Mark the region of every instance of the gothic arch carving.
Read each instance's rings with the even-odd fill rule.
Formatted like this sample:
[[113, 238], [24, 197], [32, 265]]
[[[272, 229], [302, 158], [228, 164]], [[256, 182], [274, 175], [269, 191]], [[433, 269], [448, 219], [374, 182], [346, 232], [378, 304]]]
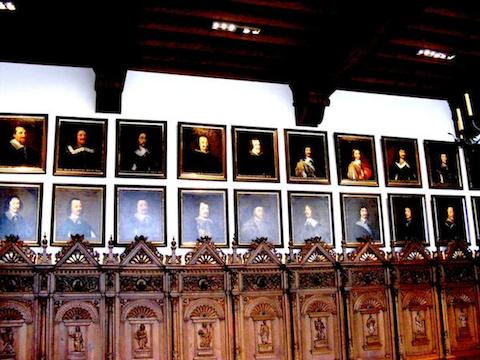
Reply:
[[257, 315], [263, 316], [268, 314], [272, 317], [282, 317], [282, 312], [279, 308], [277, 303], [273, 300], [265, 297], [255, 298], [250, 304], [246, 306], [244, 314], [245, 314], [245, 317], [253, 317]]
[[[20, 320], [17, 316], [21, 316], [25, 323], [29, 324], [33, 321], [32, 317], [32, 313], [30, 308], [24, 304], [16, 301], [8, 301], [0, 303], [0, 321], [5, 320]], [[17, 318], [11, 318], [12, 316]]]
[[213, 318], [217, 318], [221, 320], [225, 319], [224, 309], [215, 301], [204, 299], [199, 299], [192, 302], [186, 307], [184, 316], [184, 320], [187, 321], [192, 317], [199, 316], [197, 317]]
[[333, 301], [320, 296], [314, 296], [306, 300], [302, 307], [301, 312], [302, 316], [317, 312], [334, 313], [336, 312], [336, 307]]
[[85, 302], [76, 301], [72, 301], [62, 306], [57, 312], [55, 317], [55, 321], [60, 322], [64, 320], [65, 315], [69, 316], [70, 313], [77, 312], [84, 314], [87, 312], [92, 322], [97, 323], [99, 320], [97, 311], [93, 305]]
[[128, 303], [123, 309], [122, 312], [121, 320], [125, 322], [128, 318], [135, 317], [142, 317], [142, 314], [146, 318], [154, 318], [159, 321], [163, 321], [163, 313], [162, 309], [159, 305], [152, 301], [148, 300], [139, 300]]

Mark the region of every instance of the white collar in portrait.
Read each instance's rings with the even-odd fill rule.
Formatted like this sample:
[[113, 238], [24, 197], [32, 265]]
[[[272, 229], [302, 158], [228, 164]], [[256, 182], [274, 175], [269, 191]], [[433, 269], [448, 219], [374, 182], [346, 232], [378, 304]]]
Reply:
[[11, 141], [10, 139], [10, 144], [17, 150], [24, 148], [24, 145], [20, 144], [16, 139], [12, 139]]
[[94, 149], [86, 147], [82, 147], [74, 149], [71, 145], [68, 145], [67, 148], [69, 152], [73, 155], [83, 152], [94, 153], [95, 151]]

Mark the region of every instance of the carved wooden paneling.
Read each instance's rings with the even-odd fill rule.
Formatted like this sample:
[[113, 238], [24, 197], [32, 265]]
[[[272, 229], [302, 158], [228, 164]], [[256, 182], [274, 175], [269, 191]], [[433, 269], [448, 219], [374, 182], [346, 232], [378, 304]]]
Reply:
[[[185, 265], [181, 266], [174, 261], [168, 268], [171, 272], [171, 288], [174, 331], [173, 336], [173, 359], [177, 360], [186, 359], [204, 360], [223, 359], [233, 359], [233, 325], [230, 299], [227, 295], [228, 287], [227, 274], [224, 268], [226, 264], [226, 255], [221, 252], [209, 238], [203, 238], [197, 242], [195, 249], [185, 255]], [[168, 259], [175, 259], [174, 255]]]
[[100, 265], [100, 255], [79, 237], [74, 239], [55, 256], [56, 263], [52, 264], [46, 240], [42, 241], [42, 251], [36, 255], [16, 238], [0, 242], [0, 359], [36, 360], [85, 359], [224, 360], [277, 359], [397, 359], [480, 358], [479, 300], [477, 260], [464, 243], [451, 243], [446, 250], [433, 256], [419, 244], [407, 244], [403, 251], [387, 256], [375, 245], [366, 243], [353, 252], [339, 255], [318, 239], [308, 240], [298, 253], [293, 247], [284, 259], [266, 239], [257, 239], [246, 254], [239, 254], [235, 243], [231, 256], [223, 254], [210, 239], [201, 239], [194, 250], [182, 257], [175, 254], [176, 244], [172, 241], [172, 255], [164, 256], [141, 236], [119, 255], [113, 254], [113, 243], [109, 243], [108, 252]]
[[275, 250], [272, 244], [263, 239], [259, 239], [252, 244], [248, 252], [231, 265], [235, 320], [236, 358], [241, 360], [258, 359], [268, 359], [275, 360], [292, 359], [291, 348], [290, 315], [288, 298], [284, 290], [287, 288], [286, 273], [281, 267], [281, 256]]
[[35, 342], [34, 311], [33, 302], [29, 301], [11, 300], [0, 301], [0, 359], [19, 359], [32, 360], [36, 359], [36, 352], [37, 350]]
[[[120, 269], [118, 269], [118, 282], [115, 283], [115, 287], [118, 291], [118, 301], [115, 306], [116, 318], [114, 334], [117, 334], [115, 344], [117, 358], [123, 360], [145, 359], [158, 360], [167, 360], [171, 351], [170, 342], [171, 334], [169, 316], [169, 306], [165, 294], [166, 275], [163, 264], [163, 255], [159, 254], [157, 249], [143, 237], [139, 236], [131, 243], [120, 256]], [[115, 263], [110, 258], [109, 265]]]
[[478, 301], [479, 297], [477, 276], [473, 261], [473, 256], [466, 243], [453, 241], [449, 243], [445, 252], [441, 253], [440, 263], [441, 267], [441, 292], [444, 317], [446, 354], [451, 356], [465, 358], [480, 358], [479, 311], [479, 305]]
[[290, 273], [290, 283], [294, 331], [294, 359], [303, 360], [336, 359], [342, 359], [346, 357], [345, 351], [343, 319], [343, 305], [339, 285], [339, 279], [336, 264], [336, 255], [330, 246], [317, 239], [308, 240], [298, 254], [290, 258], [287, 267]]
[[437, 359], [443, 356], [441, 341], [441, 318], [436, 285], [435, 273], [432, 264], [433, 257], [419, 242], [409, 242], [402, 251], [395, 253], [393, 262], [394, 268], [394, 278], [396, 311], [399, 336], [399, 349], [401, 357], [407, 359]]
[[359, 359], [375, 359], [394, 358], [394, 334], [392, 305], [389, 287], [389, 278], [385, 264], [386, 260], [384, 252], [380, 251], [378, 245], [367, 242], [351, 253], [343, 264], [345, 266], [347, 301], [350, 358]]

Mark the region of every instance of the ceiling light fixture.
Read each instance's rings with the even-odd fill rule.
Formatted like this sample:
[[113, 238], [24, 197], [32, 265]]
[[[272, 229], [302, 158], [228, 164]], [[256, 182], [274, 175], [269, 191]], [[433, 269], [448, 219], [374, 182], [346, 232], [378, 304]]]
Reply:
[[0, 0], [0, 10], [16, 11], [16, 7], [13, 2], [9, 1], [2, 1]]
[[430, 57], [431, 58], [445, 60], [450, 61], [452, 60], [457, 56], [453, 54], [449, 54], [442, 52], [436, 51], [428, 49], [421, 49], [417, 51], [417, 55], [420, 56]]
[[235, 33], [241, 33], [247, 35], [249, 34], [256, 35], [260, 34], [261, 30], [262, 29], [231, 23], [214, 21], [212, 24], [212, 29], [215, 30], [221, 30], [230, 32]]

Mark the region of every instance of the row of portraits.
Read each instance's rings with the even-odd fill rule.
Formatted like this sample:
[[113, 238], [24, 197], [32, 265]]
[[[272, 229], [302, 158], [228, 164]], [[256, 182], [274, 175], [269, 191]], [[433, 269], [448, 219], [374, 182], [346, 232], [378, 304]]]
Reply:
[[[57, 117], [54, 164], [54, 175], [105, 176], [107, 120]], [[117, 120], [116, 175], [122, 177], [143, 177], [166, 178], [166, 122], [151, 121]], [[226, 180], [226, 126], [183, 123], [178, 123], [178, 179]], [[47, 120], [47, 115], [5, 115], [0, 115], [0, 172], [22, 172], [45, 173]], [[279, 181], [277, 129], [268, 128], [234, 127], [232, 129], [233, 159], [233, 178], [237, 181]], [[287, 181], [293, 183], [330, 184], [327, 132], [320, 131], [287, 130], [285, 134]], [[340, 185], [378, 186], [378, 180], [374, 136], [334, 133], [338, 181]], [[422, 183], [417, 140], [407, 138], [381, 137], [386, 181], [386, 186], [421, 187]], [[429, 184], [431, 188], [462, 189], [462, 184], [458, 147], [454, 142], [424, 141]], [[470, 189], [480, 189], [480, 145], [467, 147], [466, 153]]]
[[[74, 234], [81, 234], [94, 245], [104, 246], [105, 200], [105, 185], [76, 185], [53, 184], [51, 245], [64, 245]], [[117, 245], [127, 245], [137, 236], [143, 235], [158, 246], [166, 246], [166, 188], [162, 186], [145, 186], [115, 185], [115, 224], [114, 237]], [[181, 247], [192, 247], [200, 237], [210, 237], [220, 247], [229, 247], [228, 210], [228, 189], [190, 189], [182, 188], [178, 190], [179, 222], [179, 240]], [[242, 190], [234, 189], [235, 233], [239, 247], [248, 246], [255, 238], [266, 237], [278, 247], [283, 247], [281, 190]], [[0, 218], [0, 234], [2, 238], [14, 234], [27, 243], [38, 244], [40, 233], [42, 198], [42, 184], [0, 183], [0, 202], [3, 206]], [[335, 245], [332, 194], [323, 192], [288, 191], [289, 236], [294, 246], [301, 246], [308, 238], [319, 237], [328, 244]], [[369, 240], [384, 244], [381, 198], [381, 194], [363, 194], [341, 193], [342, 246], [355, 246], [362, 241]], [[419, 241], [425, 245], [429, 244], [427, 215], [424, 195], [404, 194], [388, 194], [391, 246], [402, 246], [408, 241]], [[465, 197], [432, 195], [432, 207], [436, 246], [443, 246], [452, 240], [469, 240]], [[472, 197], [476, 237], [480, 240], [480, 197]]]

